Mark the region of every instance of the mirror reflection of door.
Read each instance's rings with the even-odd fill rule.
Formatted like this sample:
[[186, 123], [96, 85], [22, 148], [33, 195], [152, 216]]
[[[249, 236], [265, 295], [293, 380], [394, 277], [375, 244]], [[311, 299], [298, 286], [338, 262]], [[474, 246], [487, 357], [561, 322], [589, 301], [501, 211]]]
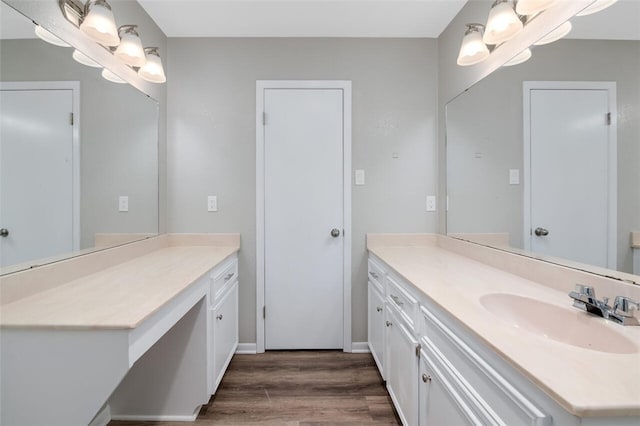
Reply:
[[77, 154], [74, 150], [74, 129], [72, 118], [74, 96], [73, 83], [63, 83], [61, 89], [33, 89], [33, 84], [25, 83], [3, 84], [0, 93], [1, 122], [0, 127], [0, 228], [5, 230], [0, 238], [0, 267], [70, 252], [77, 248], [78, 215], [74, 207], [74, 174], [74, 163]]
[[603, 267], [616, 269], [616, 148], [615, 109], [615, 83], [563, 82], [526, 82], [524, 92], [525, 174], [530, 176], [525, 185], [525, 235], [526, 248], [539, 253]]

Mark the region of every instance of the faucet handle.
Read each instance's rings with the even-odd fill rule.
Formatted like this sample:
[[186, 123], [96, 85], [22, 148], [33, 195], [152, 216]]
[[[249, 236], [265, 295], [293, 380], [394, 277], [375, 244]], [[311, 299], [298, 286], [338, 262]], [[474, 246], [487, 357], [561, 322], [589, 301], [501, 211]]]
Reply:
[[579, 293], [591, 297], [595, 299], [595, 291], [593, 287], [586, 285], [580, 284], [576, 284], [575, 286], [575, 290]]
[[624, 317], [628, 317], [629, 318], [633, 317], [633, 310], [640, 309], [640, 302], [635, 301], [627, 297], [623, 296], [616, 296], [613, 307], [614, 313]]

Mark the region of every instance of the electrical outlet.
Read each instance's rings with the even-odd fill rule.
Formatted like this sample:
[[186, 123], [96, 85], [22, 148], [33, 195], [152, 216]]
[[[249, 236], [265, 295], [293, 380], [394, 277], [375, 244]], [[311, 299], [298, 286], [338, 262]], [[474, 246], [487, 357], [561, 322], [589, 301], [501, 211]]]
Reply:
[[214, 212], [218, 211], [217, 198], [217, 196], [208, 196], [207, 199], [207, 208], [208, 212]]
[[365, 183], [365, 171], [361, 169], [356, 169], [355, 172], [355, 185], [364, 185]]
[[119, 196], [119, 200], [118, 204], [119, 212], [128, 212], [129, 210], [129, 203], [128, 196]]
[[427, 196], [426, 199], [426, 211], [428, 212], [432, 212], [436, 211], [436, 197], [434, 196]]

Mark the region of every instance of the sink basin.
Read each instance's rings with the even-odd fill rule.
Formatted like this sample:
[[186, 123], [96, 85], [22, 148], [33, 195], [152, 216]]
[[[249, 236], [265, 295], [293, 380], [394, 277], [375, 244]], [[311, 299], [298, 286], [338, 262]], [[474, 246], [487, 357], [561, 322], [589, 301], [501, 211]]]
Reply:
[[531, 298], [505, 293], [495, 293], [482, 296], [480, 300], [482, 306], [502, 321], [524, 331], [565, 344], [596, 351], [619, 354], [630, 354], [638, 352], [638, 345], [632, 341], [614, 331], [611, 327], [622, 327], [618, 325], [606, 323], [604, 319], [593, 317], [585, 312], [569, 306], [564, 308]]

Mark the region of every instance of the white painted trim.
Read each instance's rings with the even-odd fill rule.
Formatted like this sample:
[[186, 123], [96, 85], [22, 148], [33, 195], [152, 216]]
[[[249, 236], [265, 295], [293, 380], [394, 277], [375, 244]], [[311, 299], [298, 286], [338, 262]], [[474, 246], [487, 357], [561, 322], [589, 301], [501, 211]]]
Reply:
[[256, 353], [265, 352], [263, 307], [265, 302], [264, 251], [264, 189], [264, 127], [262, 123], [264, 107], [264, 90], [269, 89], [343, 89], [343, 192], [344, 198], [343, 202], [344, 214], [343, 219], [344, 231], [343, 274], [343, 352], [352, 352], [351, 331], [351, 248], [352, 244], [351, 201], [351, 161], [352, 139], [352, 86], [351, 81], [336, 80], [257, 80], [256, 86], [256, 235]]
[[524, 249], [531, 251], [531, 204], [530, 200], [531, 196], [530, 178], [531, 174], [531, 146], [530, 95], [531, 90], [608, 90], [608, 108], [611, 115], [611, 124], [608, 129], [609, 146], [608, 161], [609, 180], [608, 191], [608, 222], [607, 265], [608, 269], [617, 269], [617, 126], [617, 113], [616, 82], [586, 81], [524, 81], [523, 86], [523, 140], [524, 144], [523, 155], [524, 162], [523, 209], [524, 213], [523, 222], [523, 235]]
[[255, 343], [239, 343], [236, 350], [235, 354], [257, 354], [257, 344]]
[[371, 353], [368, 342], [352, 342], [352, 348], [351, 352], [354, 353]]
[[111, 415], [110, 408], [109, 404], [105, 404], [103, 407], [93, 419], [88, 426], [107, 426], [111, 419]]
[[80, 81], [22, 81], [20, 82], [0, 82], [0, 90], [72, 90], [72, 112], [74, 116], [74, 122], [72, 128], [72, 215], [72, 241], [73, 251], [80, 251], [80, 147], [80, 124], [81, 120], [80, 111]]
[[193, 422], [196, 420], [200, 410], [199, 406], [196, 411], [193, 415], [187, 416], [175, 416], [163, 415], [159, 416], [141, 415], [118, 415], [112, 416], [111, 420], [126, 421], [155, 421], [178, 422]]

